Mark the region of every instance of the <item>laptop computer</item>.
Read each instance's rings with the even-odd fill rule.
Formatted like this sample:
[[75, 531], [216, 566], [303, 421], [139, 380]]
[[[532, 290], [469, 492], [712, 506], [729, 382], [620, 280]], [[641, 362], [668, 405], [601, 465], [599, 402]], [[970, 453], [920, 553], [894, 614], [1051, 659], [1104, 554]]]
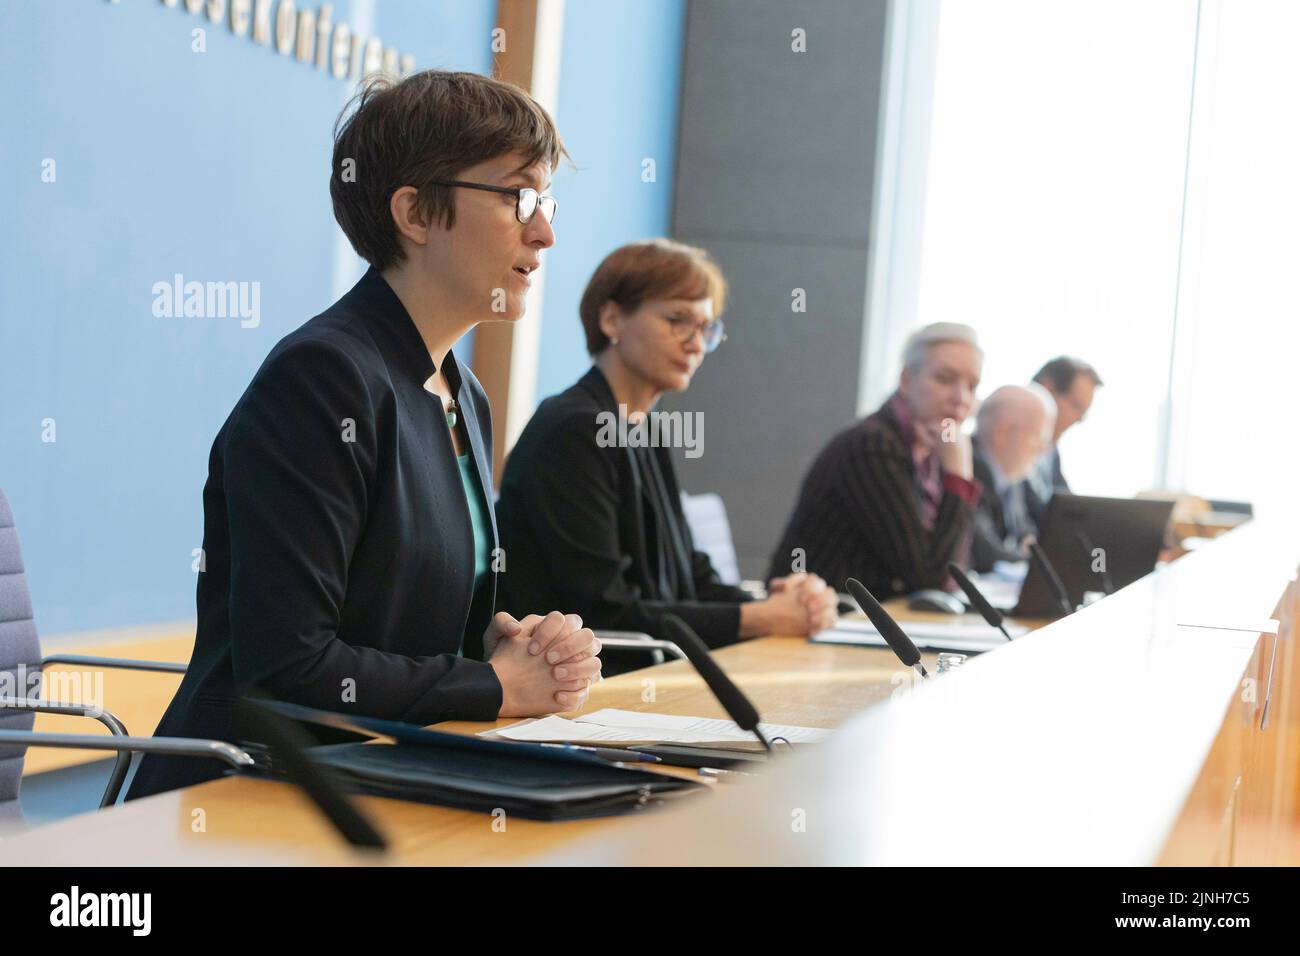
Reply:
[[[1112, 593], [1153, 571], [1164, 542], [1174, 503], [1169, 500], [1138, 498], [1127, 499], [1096, 497], [1057, 493], [1050, 500], [1038, 540], [1066, 589], [1072, 607], [1083, 603], [1085, 592]], [[1032, 561], [1012, 617], [1056, 619], [1063, 614], [1054, 590]]]

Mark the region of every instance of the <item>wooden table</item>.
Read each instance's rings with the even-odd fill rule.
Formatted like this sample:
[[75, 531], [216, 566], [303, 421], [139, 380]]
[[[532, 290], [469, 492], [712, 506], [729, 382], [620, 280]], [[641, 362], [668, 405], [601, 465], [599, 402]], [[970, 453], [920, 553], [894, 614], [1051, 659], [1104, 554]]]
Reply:
[[[851, 718], [828, 743], [795, 755], [744, 787], [719, 791], [710, 802], [670, 810], [638, 828], [565, 848], [541, 861], [571, 864], [894, 864], [995, 865], [1300, 864], [1300, 658], [1295, 647], [1297, 545], [1289, 535], [1254, 523], [1053, 625], [979, 658], [915, 693]], [[1260, 624], [1270, 616], [1279, 622], [1277, 637]]]
[[[510, 819], [499, 833], [490, 816], [377, 798], [359, 798], [393, 845], [383, 858], [347, 851], [311, 806], [286, 784], [232, 777], [65, 821], [5, 842], [33, 863], [352, 863], [445, 864], [534, 862], [643, 864], [840, 863], [1300, 863], [1296, 799], [1300, 786], [1300, 664], [1293, 648], [1295, 542], [1254, 522], [1080, 612], [917, 688], [889, 652], [770, 637], [724, 649], [716, 656], [770, 721], [839, 728], [829, 742], [780, 760], [752, 779], [725, 785], [659, 812], [595, 821], [540, 823]], [[594, 689], [587, 710], [606, 707], [721, 717], [719, 707], [683, 662], [610, 678]], [[1282, 638], [1261, 633], [1257, 621], [1280, 618]], [[1260, 727], [1266, 688], [1270, 688], [1270, 722]], [[492, 724], [443, 724], [443, 728], [476, 731]]]
[[[97, 702], [120, 719], [131, 734], [147, 736], [153, 733], [179, 685], [181, 677], [164, 673], [62, 665], [50, 666], [46, 698], [75, 703]], [[84, 636], [51, 639], [45, 643], [44, 652], [187, 663], [191, 658], [194, 642], [193, 620], [129, 630], [112, 630]], [[24, 776], [108, 758], [104, 751], [43, 748], [31, 748], [24, 763]], [[46, 714], [37, 716], [35, 731], [107, 735], [107, 729], [98, 721], [75, 717]], [[948, 615], [909, 612], [902, 598], [886, 603], [896, 618], [912, 620], [954, 620]], [[815, 694], [793, 700], [808, 704], [809, 726], [829, 726], [818, 722], [815, 710], [818, 702]], [[862, 688], [864, 703], [838, 714], [837, 720], [877, 699], [880, 688]], [[785, 667], [789, 659], [788, 652], [771, 666]], [[765, 714], [765, 721], [798, 723]], [[1024, 621], [1030, 627], [1043, 625], [1043, 621]], [[803, 706], [796, 706], [794, 713], [804, 715]], [[63, 675], [72, 675], [76, 680], [62, 681]], [[960, 619], [978, 621], [973, 614]]]
[[[247, 778], [230, 777], [53, 824], [4, 844], [7, 850], [32, 840], [41, 863], [49, 864], [147, 862], [152, 864], [261, 863], [318, 863], [354, 861], [317, 811], [290, 785]], [[897, 691], [911, 673], [887, 650], [810, 644], [797, 638], [766, 638], [719, 650], [718, 660], [756, 704], [766, 721], [830, 728]], [[564, 847], [578, 838], [638, 826], [650, 816], [554, 823], [507, 819], [504, 833], [493, 827], [493, 818], [482, 814], [373, 797], [358, 799], [391, 842], [390, 862], [433, 864], [511, 863]], [[687, 662], [677, 661], [604, 680], [593, 688], [585, 711], [607, 707], [663, 713], [723, 717], [723, 711]], [[446, 722], [438, 729], [474, 732], [515, 722], [502, 720], [492, 723]]]

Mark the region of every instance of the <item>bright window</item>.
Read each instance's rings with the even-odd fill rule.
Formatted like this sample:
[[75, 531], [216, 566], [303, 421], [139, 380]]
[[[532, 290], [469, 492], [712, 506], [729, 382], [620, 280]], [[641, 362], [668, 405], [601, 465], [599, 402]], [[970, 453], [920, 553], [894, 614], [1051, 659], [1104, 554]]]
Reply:
[[916, 321], [965, 320], [979, 330], [987, 352], [983, 393], [1006, 382], [1025, 382], [1047, 358], [1070, 353], [1094, 363], [1105, 381], [1087, 421], [1068, 432], [1060, 448], [1067, 477], [1080, 493], [1128, 495], [1158, 483], [1170, 362], [1196, 18], [1196, 3], [1077, 0], [960, 0], [941, 5]]
[[[906, 326], [940, 320], [966, 321], [978, 327], [987, 349], [984, 393], [1001, 383], [1025, 381], [1046, 358], [1065, 352], [1093, 362], [1105, 380], [1089, 419], [1061, 442], [1066, 475], [1079, 492], [1124, 496], [1153, 486], [1254, 503], [1258, 514], [1292, 521], [1298, 513], [1294, 474], [1300, 338], [1300, 126], [1298, 122], [1300, 5], [1289, 0], [946, 0], [939, 9], [930, 113], [911, 122], [928, 125], [928, 150], [914, 132], [900, 138], [899, 163], [926, 163], [913, 193], [924, 197], [909, 213], [923, 224], [913, 253], [895, 236], [888, 280], [915, 290], [914, 308], [891, 308], [875, 320], [894, 340]], [[924, 42], [903, 36], [915, 55], [926, 56]]]

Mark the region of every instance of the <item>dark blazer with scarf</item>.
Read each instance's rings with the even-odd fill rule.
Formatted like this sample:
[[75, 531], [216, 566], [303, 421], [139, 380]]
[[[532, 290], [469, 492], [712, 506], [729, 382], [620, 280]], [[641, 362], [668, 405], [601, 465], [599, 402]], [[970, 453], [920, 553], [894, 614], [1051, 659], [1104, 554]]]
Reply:
[[803, 482], [795, 508], [771, 561], [769, 578], [789, 574], [796, 549], [806, 558], [803, 570], [820, 575], [837, 591], [844, 592], [846, 577], [856, 577], [880, 599], [917, 590], [948, 587], [948, 561], [964, 566], [968, 559], [977, 485], [947, 474], [943, 475], [943, 491], [934, 523], [927, 529], [922, 518], [921, 494], [909, 439], [887, 401], [880, 409], [837, 434], [817, 456]]
[[[301, 705], [425, 724], [452, 718], [495, 719], [503, 694], [493, 669], [482, 661], [482, 634], [492, 615], [495, 581], [474, 592], [475, 555], [469, 506], [440, 401], [422, 387], [436, 369], [421, 336], [391, 286], [372, 268], [345, 297], [276, 344], [214, 440], [203, 497], [205, 569], [198, 575], [196, 644], [187, 673], [156, 734], [240, 741], [231, 705], [250, 689]], [[461, 411], [479, 481], [490, 504], [492, 448], [488, 402], [480, 384], [448, 354], [444, 371]], [[218, 777], [224, 768], [216, 761], [151, 755], [144, 757], [129, 794], [133, 798]]]
[[740, 605], [750, 597], [741, 589], [722, 584], [705, 553], [696, 550], [680, 504], [680, 492], [669, 448], [602, 447], [598, 438], [601, 412], [618, 414], [618, 405], [604, 375], [594, 366], [571, 388], [542, 402], [506, 461], [497, 512], [506, 566], [499, 578], [499, 606], [517, 616], [558, 607], [579, 613], [588, 627], [642, 631], [663, 638], [659, 617], [667, 611], [680, 616], [712, 647], [738, 640]]

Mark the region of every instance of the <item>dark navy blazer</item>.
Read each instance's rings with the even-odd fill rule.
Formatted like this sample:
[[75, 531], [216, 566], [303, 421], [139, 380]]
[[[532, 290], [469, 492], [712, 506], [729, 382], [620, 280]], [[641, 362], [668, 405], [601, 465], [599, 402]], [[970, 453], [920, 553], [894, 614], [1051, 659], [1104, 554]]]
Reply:
[[[446, 719], [493, 720], [501, 707], [502, 691], [493, 669], [482, 661], [482, 633], [492, 617], [496, 580], [474, 593], [475, 548], [468, 504], [440, 401], [422, 386], [436, 370], [422, 339], [397, 295], [373, 268], [341, 300], [282, 340], [271, 352], [215, 438], [203, 495], [205, 569], [198, 575], [196, 644], [188, 670], [156, 734], [239, 741], [232, 703], [250, 689], [306, 706], [427, 724]], [[485, 501], [492, 501], [490, 412], [484, 391], [468, 369], [460, 370], [449, 352], [444, 371], [461, 412]], [[149, 755], [142, 762], [129, 794], [133, 798], [218, 777], [224, 766], [217, 761]]]

